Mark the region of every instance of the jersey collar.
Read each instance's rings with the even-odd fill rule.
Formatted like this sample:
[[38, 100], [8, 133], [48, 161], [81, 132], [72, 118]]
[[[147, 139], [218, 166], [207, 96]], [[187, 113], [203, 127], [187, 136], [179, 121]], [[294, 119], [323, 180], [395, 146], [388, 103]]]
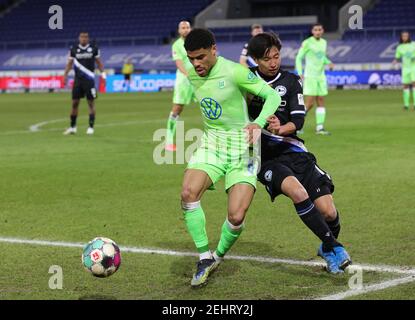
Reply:
[[87, 49], [90, 45], [89, 43], [85, 46], [81, 46], [83, 45], [78, 44], [78, 47], [83, 50]]
[[[268, 83], [266, 84], [271, 84], [278, 80], [281, 76], [281, 72], [278, 72], [278, 73], [275, 78], [269, 81], [265, 81]], [[260, 78], [264, 80], [259, 73], [258, 71], [259, 70], [255, 71], [256, 75]]]

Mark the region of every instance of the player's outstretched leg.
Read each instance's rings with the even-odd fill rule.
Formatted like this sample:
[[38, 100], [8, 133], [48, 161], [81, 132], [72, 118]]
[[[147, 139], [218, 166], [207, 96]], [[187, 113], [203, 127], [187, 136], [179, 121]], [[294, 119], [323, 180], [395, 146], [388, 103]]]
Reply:
[[204, 171], [192, 169], [186, 170], [183, 182], [181, 197], [181, 202], [186, 226], [188, 231], [192, 238], [199, 253], [199, 260], [197, 264], [197, 269], [191, 281], [191, 287], [197, 287], [206, 284], [210, 273], [216, 268], [216, 263], [212, 256], [208, 246], [208, 237], [206, 231], [206, 221], [204, 212], [201, 206], [200, 199], [204, 192], [212, 183], [209, 177]]
[[173, 104], [173, 107], [171, 112], [170, 113], [167, 124], [167, 132], [165, 149], [168, 151], [176, 151], [176, 147], [174, 143], [174, 137], [176, 130], [176, 124], [183, 109], [183, 105], [175, 104]]
[[[332, 195], [328, 194], [315, 199], [314, 203], [323, 216], [332, 233], [336, 239], [338, 239], [341, 227], [340, 222], [339, 214], [335, 207]], [[352, 262], [350, 256], [346, 250], [343, 246], [334, 247], [334, 250], [338, 266], [342, 270], [346, 269]], [[321, 247], [318, 251], [320, 252]]]
[[228, 196], [228, 215], [221, 229], [221, 236], [217, 247], [213, 255], [218, 264], [222, 261], [224, 256], [231, 248], [240, 236], [244, 228], [244, 220], [248, 209], [253, 198], [255, 189], [251, 184], [245, 184], [239, 183], [234, 185], [229, 189]]
[[72, 109], [70, 117], [70, 127], [64, 131], [64, 135], [76, 134], [77, 130], [76, 126], [78, 113], [78, 109], [80, 101], [79, 99], [74, 99], [72, 102]]
[[323, 217], [317, 208], [311, 200], [307, 192], [300, 182], [293, 176], [288, 176], [283, 181], [281, 185], [281, 191], [286, 195], [292, 199], [298, 215], [305, 225], [323, 242], [318, 251], [318, 255], [322, 257], [327, 262], [327, 271], [334, 274], [343, 272], [339, 267], [335, 252], [335, 247], [342, 247], [342, 245], [337, 241]]

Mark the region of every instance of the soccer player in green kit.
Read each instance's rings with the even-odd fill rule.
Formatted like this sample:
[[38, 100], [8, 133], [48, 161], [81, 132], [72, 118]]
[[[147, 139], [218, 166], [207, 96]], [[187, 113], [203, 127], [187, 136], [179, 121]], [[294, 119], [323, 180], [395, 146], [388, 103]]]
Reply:
[[[244, 219], [255, 192], [258, 164], [251, 155], [251, 145], [258, 140], [267, 118], [275, 112], [280, 104], [281, 99], [277, 92], [256, 76], [246, 67], [218, 56], [214, 35], [206, 29], [194, 29], [187, 37], [184, 45], [193, 68], [188, 71], [200, 109], [204, 125], [204, 132], [200, 145], [189, 162], [183, 178], [181, 201], [186, 227], [194, 242], [199, 253], [199, 261], [191, 282], [191, 287], [197, 287], [206, 283], [211, 272], [215, 270], [225, 255], [239, 237], [244, 227]], [[219, 243], [213, 254], [209, 250], [205, 216], [200, 201], [205, 191], [212, 188], [223, 177], [225, 177], [225, 187], [228, 197], [228, 209], [227, 217], [222, 227]], [[250, 123], [245, 99], [247, 92], [264, 98], [265, 103], [261, 112], [254, 122]]]
[[415, 43], [411, 41], [409, 32], [405, 31], [401, 33], [400, 39], [400, 43], [396, 49], [395, 58], [392, 63], [395, 65], [398, 61], [396, 60], [401, 59], [402, 63], [402, 70], [401, 77], [402, 75], [403, 92], [404, 110], [409, 110], [410, 100], [410, 86], [412, 83], [412, 90], [414, 102], [414, 108], [415, 106]]
[[[304, 95], [306, 96], [305, 105], [307, 113], [312, 108], [315, 100], [317, 105], [316, 112], [316, 133], [319, 134], [326, 135], [330, 133], [324, 129], [324, 125], [326, 116], [326, 110], [324, 100], [324, 96], [328, 95], [327, 82], [324, 69], [327, 64], [333, 69], [334, 65], [328, 58], [326, 54], [327, 48], [327, 41], [322, 38], [324, 31], [323, 26], [318, 23], [313, 25], [311, 30], [312, 36], [304, 40], [298, 53], [295, 61], [297, 73], [303, 81]], [[303, 73], [302, 61], [305, 57], [305, 69]]]
[[167, 132], [165, 149], [168, 151], [175, 151], [176, 147], [174, 143], [174, 137], [176, 128], [176, 124], [180, 114], [183, 110], [183, 107], [191, 102], [193, 97], [193, 90], [188, 79], [188, 74], [187, 69], [191, 68], [191, 64], [188, 59], [184, 46], [184, 40], [191, 30], [191, 24], [187, 21], [181, 21], [178, 26], [178, 32], [180, 36], [172, 45], [172, 57], [176, 64], [177, 69], [173, 97], [173, 105], [168, 119], [167, 128]]

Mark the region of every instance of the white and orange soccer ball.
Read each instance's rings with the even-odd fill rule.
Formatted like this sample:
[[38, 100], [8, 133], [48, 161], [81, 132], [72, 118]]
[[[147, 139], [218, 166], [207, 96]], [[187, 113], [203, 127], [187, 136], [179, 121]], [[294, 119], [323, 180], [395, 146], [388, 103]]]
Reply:
[[117, 244], [112, 240], [108, 238], [102, 237], [97, 237], [92, 240], [84, 247], [82, 255], [82, 263], [86, 270], [96, 277], [108, 277], [116, 272], [120, 266], [121, 262], [121, 257], [120, 250]]

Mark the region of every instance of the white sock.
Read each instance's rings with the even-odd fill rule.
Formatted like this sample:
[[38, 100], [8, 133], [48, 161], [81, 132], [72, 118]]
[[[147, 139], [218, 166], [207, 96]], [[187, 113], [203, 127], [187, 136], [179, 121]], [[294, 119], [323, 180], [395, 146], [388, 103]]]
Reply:
[[200, 253], [199, 256], [199, 260], [207, 259], [211, 259], [212, 257], [212, 255], [210, 251], [205, 251], [207, 252]]
[[174, 115], [171, 111], [169, 117], [169, 118], [174, 121], [177, 121], [179, 117], [179, 115], [178, 114]]
[[216, 251], [214, 251], [213, 256], [214, 259], [219, 262], [223, 260], [223, 257], [219, 257], [216, 253]]

